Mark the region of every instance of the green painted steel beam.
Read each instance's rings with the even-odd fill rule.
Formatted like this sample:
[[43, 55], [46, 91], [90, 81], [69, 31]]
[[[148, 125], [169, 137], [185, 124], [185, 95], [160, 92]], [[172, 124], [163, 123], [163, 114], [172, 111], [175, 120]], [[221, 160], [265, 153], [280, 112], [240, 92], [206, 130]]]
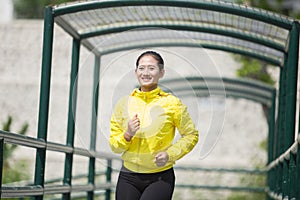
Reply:
[[[96, 56], [95, 57], [94, 64], [93, 80], [92, 97], [93, 95], [92, 101], [92, 105], [91, 112], [92, 114], [91, 119], [91, 123], [90, 144], [90, 148], [91, 152], [96, 150], [97, 127], [98, 111], [99, 91], [100, 85], [99, 87], [100, 65], [100, 57]], [[89, 160], [89, 164], [88, 181], [89, 184], [94, 185], [95, 183], [95, 173], [96, 175], [95, 168], [95, 158], [90, 156]], [[93, 200], [94, 198], [94, 191], [89, 191], [87, 199], [89, 200]]]
[[281, 45], [273, 41], [255, 36], [254, 34], [237, 31], [232, 30], [223, 28], [207, 27], [199, 26], [188, 24], [185, 25], [181, 24], [176, 24], [176, 22], [172, 23], [173, 24], [168, 23], [164, 24], [154, 24], [150, 22], [149, 24], [145, 24], [127, 25], [109, 28], [105, 29], [103, 28], [96, 30], [91, 31], [87, 33], [81, 33], [79, 37], [82, 39], [86, 39], [92, 37], [94, 37], [107, 34], [118, 33], [126, 31], [135, 30], [133, 29], [154, 28], [163, 28], [167, 29], [181, 31], [179, 30], [186, 31], [208, 33], [219, 35], [233, 37], [231, 38], [239, 39], [263, 45], [282, 52], [285, 52], [286, 50], [284, 45]]
[[[296, 163], [297, 155], [295, 155], [291, 153], [290, 155], [289, 166], [289, 183], [290, 189], [289, 187], [288, 198], [291, 199], [297, 199], [297, 168]], [[299, 154], [298, 156], [300, 156]]]
[[[262, 82], [249, 79], [236, 79], [225, 77], [184, 77], [184, 79], [189, 81], [192, 82], [199, 82], [197, 81], [204, 82], [217, 82], [223, 85], [225, 83], [233, 84], [238, 85], [256, 88], [260, 90], [268, 92], [272, 92], [276, 90], [275, 88]], [[183, 79], [181, 78], [176, 78], [172, 79], [168, 79], [162, 81], [168, 83], [169, 83], [181, 81]]]
[[299, 46], [299, 29], [300, 27], [298, 22], [294, 22], [293, 27], [290, 33], [289, 45], [288, 53], [286, 58], [287, 62], [285, 66], [283, 66], [287, 68], [286, 73], [286, 95], [285, 97], [287, 102], [286, 107], [286, 121], [285, 125], [286, 133], [285, 138], [284, 151], [288, 149], [293, 143], [295, 139], [295, 133], [296, 115], [297, 93], [298, 74]]
[[[49, 113], [50, 87], [51, 81], [52, 54], [53, 44], [54, 19], [52, 12], [52, 8], [45, 8], [44, 23], [43, 48], [42, 59], [41, 81], [40, 86], [39, 114], [38, 119], [38, 128], [37, 132], [38, 132], [37, 138], [47, 142], [48, 121]], [[36, 151], [35, 174], [34, 180], [34, 184], [38, 186], [44, 187], [45, 172], [46, 158], [46, 150], [43, 148], [38, 148]], [[42, 200], [44, 196], [36, 196], [35, 199]]]
[[180, 42], [174, 43], [175, 42], [169, 43], [163, 43], [159, 42], [159, 43], [144, 44], [134, 45], [123, 47], [119, 47], [114, 49], [110, 49], [103, 51], [99, 52], [101, 56], [102, 55], [105, 55], [121, 51], [130, 50], [138, 48], [162, 47], [178, 47], [182, 46], [187, 47], [201, 47], [209, 49], [225, 51], [231, 53], [242, 55], [264, 61], [270, 64], [270, 65], [282, 67], [283, 66], [282, 62], [279, 61], [275, 59], [265, 56], [261, 54], [237, 48], [224, 46], [224, 45], [213, 44], [189, 43], [178, 43]]
[[[265, 105], [269, 107], [275, 106], [275, 101], [276, 89], [270, 86], [261, 84], [260, 82], [254, 81], [244, 81], [241, 79], [236, 79], [213, 77], [186, 77], [184, 78], [178, 78], [166, 80], [162, 80], [160, 83], [161, 87], [166, 87], [166, 89], [179, 94], [180, 96], [180, 92], [184, 92], [184, 95], [198, 95], [209, 96], [211, 92], [213, 94], [217, 93], [226, 97], [245, 98]], [[185, 81], [188, 81], [189, 85], [187, 87]], [[202, 91], [205, 93], [198, 93]], [[187, 94], [185, 91], [189, 91]], [[204, 92], [207, 91], [207, 93]]]
[[266, 193], [266, 189], [263, 187], [246, 187], [248, 186], [242, 187], [243, 186], [237, 187], [232, 186], [216, 185], [200, 185], [182, 184], [176, 184], [175, 187], [178, 188], [198, 189], [215, 190], [225, 190], [236, 191], [253, 192], [262, 193]]
[[276, 141], [275, 134], [275, 126], [276, 108], [276, 92], [275, 88], [272, 92], [272, 107], [269, 108], [268, 113], [268, 129], [269, 127], [268, 134], [268, 160], [267, 164], [268, 164], [275, 159], [275, 145]]
[[[108, 159], [107, 160], [106, 175], [106, 181], [107, 183], [111, 183], [112, 175], [112, 160]], [[111, 198], [111, 191], [113, 190], [109, 189], [106, 189], [105, 194], [105, 200], [110, 200]]]
[[265, 170], [251, 169], [233, 168], [207, 168], [203, 167], [189, 166], [175, 166], [174, 168], [175, 170], [186, 171], [201, 171], [208, 172], [229, 173], [234, 173], [249, 174], [260, 175], [264, 175], [268, 172]]
[[215, 92], [219, 93], [221, 95], [234, 97], [243, 98], [247, 98], [249, 99], [265, 105], [270, 106], [269, 104], [271, 104], [268, 102], [272, 102], [271, 97], [266, 96], [262, 94], [259, 94], [253, 91], [247, 91], [242, 89], [238, 89], [227, 87], [223, 88], [222, 86], [218, 87], [202, 86], [184, 86], [182, 87], [172, 87], [171, 92], [178, 92], [180, 95], [180, 92], [189, 91], [190, 89], [190, 93], [193, 94], [195, 91], [196, 95], [198, 91], [207, 91], [209, 95], [210, 93], [215, 94]]
[[252, 52], [248, 52], [245, 50], [240, 49], [236, 48], [228, 47], [224, 46], [212, 45], [208, 45], [204, 44], [203, 47], [213, 49], [220, 50], [233, 53], [242, 55], [264, 61], [272, 65], [281, 67], [283, 66], [282, 62], [279, 61], [275, 59], [262, 55], [261, 54]]
[[209, 1], [200, 1], [192, 0], [188, 1], [172, 0], [166, 0], [162, 1], [156, 0], [109, 0], [105, 1], [100, 1], [84, 2], [76, 4], [72, 4], [63, 6], [54, 7], [54, 12], [52, 13], [56, 16], [77, 12], [96, 9], [103, 8], [115, 7], [132, 6], [169, 6], [187, 8], [192, 8], [208, 10], [225, 13], [241, 16], [252, 19], [275, 25], [282, 28], [287, 29], [291, 29], [292, 25], [292, 21], [282, 17], [273, 13], [272, 14], [258, 9], [252, 9], [238, 5], [236, 5], [229, 3]]
[[[76, 109], [77, 105], [78, 75], [79, 64], [80, 46], [80, 40], [73, 39], [72, 54], [71, 72], [70, 77], [69, 95], [68, 110], [67, 136], [66, 141], [66, 146], [73, 147], [74, 147], [75, 129]], [[64, 177], [63, 184], [71, 186], [72, 184], [72, 178], [73, 156], [73, 152], [69, 153], [66, 153], [65, 160], [64, 173]], [[71, 199], [71, 196], [70, 192], [68, 193], [64, 193], [62, 199], [67, 200]]]
[[[299, 44], [299, 24], [296, 22], [294, 22], [293, 27], [290, 33], [289, 47], [287, 56], [286, 57], [287, 61], [285, 66], [286, 70], [284, 70], [286, 78], [286, 96], [283, 98], [286, 98], [285, 115], [286, 122], [284, 123], [285, 128], [283, 144], [283, 151], [286, 151], [293, 143], [295, 139], [296, 112], [297, 94], [298, 70], [298, 66]], [[282, 182], [283, 198], [289, 198], [289, 189], [291, 186], [288, 179], [289, 175], [288, 161], [286, 159], [283, 164], [283, 180]]]
[[0, 138], [0, 198], [2, 198], [2, 182], [4, 162], [4, 139], [2, 138]]
[[55, 21], [56, 23], [60, 24], [61, 27], [74, 38], [80, 40], [80, 36], [77, 30], [74, 29], [70, 24], [63, 20], [59, 18], [56, 18]]
[[296, 185], [296, 199], [300, 199], [300, 139], [298, 139], [297, 155], [296, 164], [297, 169], [295, 170], [297, 170]]
[[[277, 158], [283, 153], [284, 153], [283, 147], [284, 141], [285, 125], [284, 124], [286, 123], [285, 114], [286, 98], [285, 100], [286, 91], [285, 86], [286, 88], [285, 82], [286, 84], [286, 76], [285, 78], [286, 72], [285, 74], [286, 67], [280, 68], [279, 94], [278, 101], [277, 127], [276, 134], [276, 148], [275, 157]], [[275, 175], [276, 186], [275, 187], [275, 193], [278, 195], [282, 195], [282, 183], [283, 167], [282, 163], [279, 163], [277, 167], [274, 169], [276, 170]], [[285, 62], [286, 64], [286, 60], [285, 58]]]
[[183, 94], [175, 94], [178, 95], [178, 96], [183, 98], [186, 97], [209, 97], [212, 95], [216, 95], [220, 96], [224, 95], [224, 97], [225, 98], [243, 99], [246, 99], [260, 104], [265, 105], [268, 107], [272, 106], [270, 102], [256, 97], [253, 97], [245, 95], [238, 93], [232, 93], [227, 91], [225, 94], [224, 93], [222, 90], [221, 94], [220, 94], [215, 91], [211, 92], [212, 93], [206, 92], [199, 92], [196, 90], [194, 91], [189, 93]]

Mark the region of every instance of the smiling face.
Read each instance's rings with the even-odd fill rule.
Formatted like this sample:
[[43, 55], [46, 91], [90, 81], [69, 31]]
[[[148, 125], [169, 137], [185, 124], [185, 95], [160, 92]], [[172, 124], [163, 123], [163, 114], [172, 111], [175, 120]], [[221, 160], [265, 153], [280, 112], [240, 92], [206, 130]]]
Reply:
[[145, 92], [148, 92], [156, 88], [157, 88], [158, 83], [159, 79], [163, 77], [165, 72], [164, 69], [160, 69], [158, 65], [159, 65], [158, 61], [151, 55], [144, 55], [144, 56], [140, 58], [138, 65], [135, 71], [136, 75], [141, 87], [141, 90]]

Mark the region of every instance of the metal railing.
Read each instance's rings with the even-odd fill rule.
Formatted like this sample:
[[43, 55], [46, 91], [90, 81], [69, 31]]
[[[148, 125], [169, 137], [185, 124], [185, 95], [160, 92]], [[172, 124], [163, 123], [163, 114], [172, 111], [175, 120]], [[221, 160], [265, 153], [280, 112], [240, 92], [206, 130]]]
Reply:
[[300, 172], [300, 134], [295, 141], [288, 149], [275, 159], [269, 163], [267, 168], [268, 172], [268, 186], [267, 191], [269, 196], [274, 199], [300, 199], [300, 182], [299, 178]]
[[[5, 185], [1, 185], [1, 198], [19, 198], [43, 196], [50, 196], [46, 199], [62, 199], [56, 195], [62, 195], [65, 193], [72, 193], [72, 199], [82, 198], [86, 198], [89, 192], [93, 192], [94, 196], [104, 195], [106, 200], [111, 199], [116, 185], [111, 180], [112, 173], [118, 173], [118, 170], [112, 168], [112, 161], [121, 163], [120, 158], [116, 156], [99, 152], [95, 152], [80, 148], [72, 148], [66, 145], [58, 144], [60, 143], [47, 142], [34, 138], [13, 133], [2, 131], [0, 129], [0, 146], [3, 152], [3, 148], [4, 144], [12, 144], [29, 147], [34, 149], [41, 148], [45, 149], [47, 151], [53, 151], [63, 153], [69, 153], [86, 157], [107, 160], [108, 164], [105, 170], [100, 172], [95, 172], [95, 177], [106, 177], [105, 182], [94, 184], [86, 183], [88, 184], [79, 184], [69, 185], [63, 184], [63, 177], [45, 181], [44, 187], [41, 185], [36, 185], [32, 182], [24, 180], [21, 182], [22, 186], [14, 183]], [[185, 188], [194, 189], [217, 190], [243, 191], [246, 192], [259, 192], [261, 193], [266, 191], [264, 187], [235, 186], [195, 184], [176, 183], [176, 188], [180, 189]], [[267, 171], [261, 170], [231, 169], [217, 168], [219, 169], [211, 168], [179, 166], [178, 166], [174, 168], [177, 171], [208, 172], [244, 174], [253, 174], [265, 176]], [[80, 174], [72, 176], [72, 180], [79, 180], [88, 177], [88, 174]], [[1, 157], [1, 169], [3, 166], [3, 153]], [[3, 171], [1, 170], [1, 176]]]
[[46, 142], [42, 140], [26, 136], [21, 135], [14, 133], [7, 132], [0, 130], [0, 148], [2, 153], [4, 150], [4, 144], [11, 144], [25, 146], [30, 148], [39, 149], [43, 149], [46, 151], [53, 151], [63, 153], [70, 153], [73, 155], [78, 155], [90, 158], [101, 159], [107, 160], [108, 164], [105, 172], [95, 175], [97, 176], [101, 175], [106, 177], [106, 181], [98, 185], [89, 183], [80, 185], [67, 185], [62, 182], [58, 181], [53, 181], [45, 182], [44, 186], [32, 183], [28, 183], [23, 186], [8, 186], [2, 185], [3, 159], [3, 152], [0, 159], [1, 177], [1, 198], [11, 198], [9, 197], [18, 198], [40, 196], [48, 195], [53, 194], [59, 194], [85, 192], [105, 192], [106, 200], [110, 199], [111, 191], [114, 185], [111, 183], [110, 179], [112, 171], [109, 163], [110, 163], [112, 159], [119, 159], [118, 157], [99, 152], [91, 151], [86, 149], [78, 148], [51, 142]]

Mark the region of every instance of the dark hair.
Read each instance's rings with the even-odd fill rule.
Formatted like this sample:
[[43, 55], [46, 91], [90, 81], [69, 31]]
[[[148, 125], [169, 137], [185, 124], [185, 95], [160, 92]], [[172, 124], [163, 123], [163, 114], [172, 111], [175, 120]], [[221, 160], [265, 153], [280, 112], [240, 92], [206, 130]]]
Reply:
[[144, 56], [147, 55], [151, 55], [156, 61], [157, 59], [159, 69], [162, 70], [160, 69], [164, 69], [164, 61], [160, 54], [154, 51], [146, 51], [142, 53], [137, 59], [136, 63], [136, 67], [138, 67], [140, 59]]

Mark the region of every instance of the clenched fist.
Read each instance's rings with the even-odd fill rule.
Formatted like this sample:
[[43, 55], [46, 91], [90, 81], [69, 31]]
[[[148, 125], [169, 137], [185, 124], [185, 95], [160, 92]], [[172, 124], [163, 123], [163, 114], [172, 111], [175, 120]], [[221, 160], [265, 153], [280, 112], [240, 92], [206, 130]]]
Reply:
[[140, 127], [140, 121], [137, 114], [135, 114], [133, 118], [130, 120], [129, 120], [128, 124], [128, 128], [124, 135], [125, 139], [128, 141], [132, 140], [131, 139], [136, 133], [139, 129]]
[[166, 165], [166, 164], [169, 160], [169, 156], [167, 152], [159, 152], [155, 157], [155, 162], [158, 167], [162, 167], [162, 166]]

